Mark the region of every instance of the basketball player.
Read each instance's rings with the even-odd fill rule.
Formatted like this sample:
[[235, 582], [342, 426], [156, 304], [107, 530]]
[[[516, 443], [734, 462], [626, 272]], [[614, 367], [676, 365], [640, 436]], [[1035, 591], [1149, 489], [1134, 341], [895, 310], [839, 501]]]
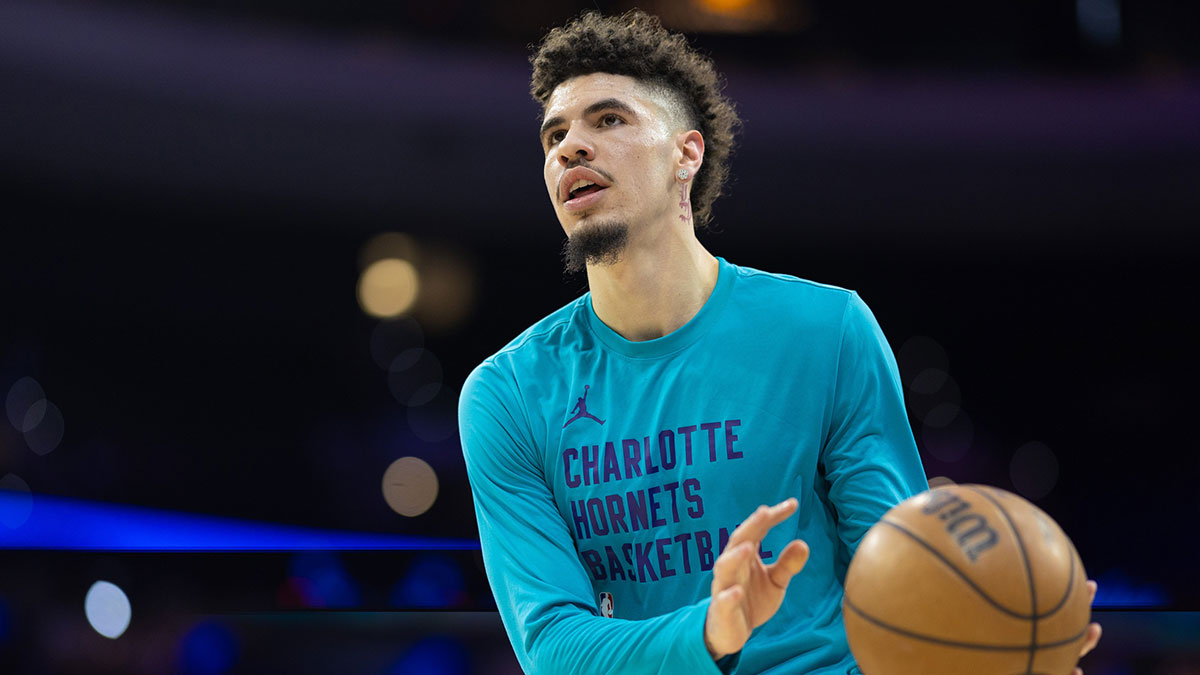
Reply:
[[696, 238], [728, 173], [727, 161], [738, 119], [710, 63], [651, 17], [636, 11], [616, 18], [590, 13], [548, 34], [533, 57], [532, 93], [543, 107], [544, 180], [566, 238], [566, 269], [586, 272], [590, 291], [529, 328], [471, 372], [460, 397], [460, 429], [487, 571], [504, 625], [522, 667], [529, 673], [856, 673], [846, 642], [840, 610], [845, 569], [861, 538], [888, 508], [928, 487], [907, 419], [894, 358], [870, 310], [852, 291], [740, 266], [710, 254]]

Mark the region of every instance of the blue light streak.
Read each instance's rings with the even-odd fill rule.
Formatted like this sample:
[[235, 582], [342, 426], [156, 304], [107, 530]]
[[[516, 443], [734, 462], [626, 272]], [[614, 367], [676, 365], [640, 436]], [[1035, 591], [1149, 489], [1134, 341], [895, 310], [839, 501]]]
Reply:
[[[10, 514], [28, 514], [28, 518], [16, 527], [0, 526], [0, 549], [103, 551], [287, 551], [310, 550], [475, 550], [481, 548], [478, 540], [424, 537], [340, 530], [329, 530], [89, 501], [0, 489], [0, 523]], [[28, 511], [31, 495], [33, 500], [32, 510]]]

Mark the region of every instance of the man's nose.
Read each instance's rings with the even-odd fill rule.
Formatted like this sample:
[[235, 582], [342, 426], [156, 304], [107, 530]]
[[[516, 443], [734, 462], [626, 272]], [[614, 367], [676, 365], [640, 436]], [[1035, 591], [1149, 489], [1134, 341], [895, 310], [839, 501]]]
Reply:
[[585, 134], [572, 125], [568, 130], [558, 148], [560, 165], [566, 166], [582, 158], [590, 161], [595, 159], [595, 150], [591, 141]]

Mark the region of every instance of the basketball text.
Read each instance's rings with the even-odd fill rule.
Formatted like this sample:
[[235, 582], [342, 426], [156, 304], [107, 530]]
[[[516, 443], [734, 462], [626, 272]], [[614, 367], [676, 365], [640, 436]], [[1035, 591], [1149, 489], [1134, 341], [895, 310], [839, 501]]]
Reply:
[[995, 546], [998, 540], [997, 533], [990, 526], [984, 516], [970, 511], [971, 504], [953, 493], [945, 490], [932, 492], [929, 502], [921, 509], [924, 515], [935, 515], [946, 524], [946, 531], [955, 537], [957, 544], [971, 562], [975, 562], [981, 553]]

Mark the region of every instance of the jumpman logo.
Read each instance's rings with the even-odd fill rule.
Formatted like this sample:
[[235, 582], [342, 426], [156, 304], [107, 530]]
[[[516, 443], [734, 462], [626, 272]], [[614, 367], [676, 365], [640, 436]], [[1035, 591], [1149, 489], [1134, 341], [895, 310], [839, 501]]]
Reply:
[[601, 420], [587, 412], [586, 403], [586, 398], [590, 385], [585, 385], [585, 389], [584, 396], [577, 399], [577, 403], [571, 412], [578, 412], [562, 426], [564, 428], [571, 423], [581, 418], [585, 417], [593, 420], [602, 425], [606, 422]]

